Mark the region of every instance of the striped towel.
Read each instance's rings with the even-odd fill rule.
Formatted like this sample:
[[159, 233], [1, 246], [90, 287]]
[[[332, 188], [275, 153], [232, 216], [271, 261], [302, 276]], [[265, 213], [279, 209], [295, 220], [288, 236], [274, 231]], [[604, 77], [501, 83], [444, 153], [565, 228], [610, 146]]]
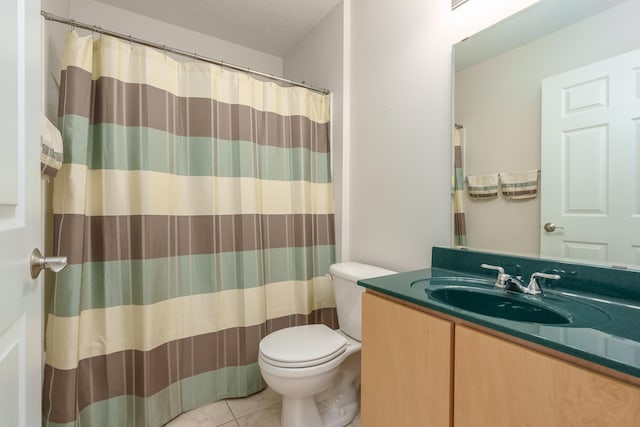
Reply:
[[467, 184], [469, 195], [473, 198], [489, 198], [496, 197], [498, 193], [498, 173], [494, 174], [484, 175], [467, 176]]
[[55, 177], [62, 166], [63, 156], [63, 146], [61, 134], [57, 128], [43, 115], [41, 115], [41, 125], [40, 129], [41, 139], [41, 152], [40, 156], [41, 164], [41, 173], [54, 177]]
[[500, 187], [503, 196], [513, 199], [517, 199], [536, 198], [538, 187], [538, 170], [526, 170], [528, 171], [510, 172], [506, 172], [500, 173]]

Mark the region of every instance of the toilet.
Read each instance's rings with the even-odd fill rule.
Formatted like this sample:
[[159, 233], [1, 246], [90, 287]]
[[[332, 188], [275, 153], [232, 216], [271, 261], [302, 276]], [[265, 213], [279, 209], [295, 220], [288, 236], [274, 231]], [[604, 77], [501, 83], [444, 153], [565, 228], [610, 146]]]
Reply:
[[342, 427], [350, 423], [359, 411], [359, 403], [361, 331], [361, 294], [365, 289], [357, 285], [357, 280], [393, 274], [396, 272], [369, 265], [353, 262], [331, 264], [329, 273], [333, 283], [340, 329], [334, 330], [323, 324], [306, 325], [286, 328], [273, 332], [262, 339], [259, 346], [259, 365], [263, 378], [272, 389], [283, 396], [281, 422], [282, 427]]

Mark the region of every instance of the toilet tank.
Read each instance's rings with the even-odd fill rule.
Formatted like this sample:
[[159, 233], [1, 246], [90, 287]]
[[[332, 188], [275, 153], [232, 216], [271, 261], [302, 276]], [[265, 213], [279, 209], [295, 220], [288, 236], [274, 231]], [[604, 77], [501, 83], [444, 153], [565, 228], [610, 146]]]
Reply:
[[396, 272], [371, 265], [354, 262], [345, 262], [331, 265], [330, 272], [332, 279], [336, 303], [338, 319], [340, 330], [356, 340], [361, 341], [361, 310], [362, 312], [361, 294], [365, 289], [357, 285], [357, 281], [364, 279], [395, 274]]

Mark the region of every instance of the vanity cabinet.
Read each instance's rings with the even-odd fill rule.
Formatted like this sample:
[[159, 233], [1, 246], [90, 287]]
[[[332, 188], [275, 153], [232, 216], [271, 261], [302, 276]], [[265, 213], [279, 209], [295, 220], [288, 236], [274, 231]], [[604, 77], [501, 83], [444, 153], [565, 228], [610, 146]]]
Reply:
[[399, 427], [432, 426], [439, 427], [451, 425], [452, 363], [453, 326], [451, 322], [432, 316], [403, 304], [393, 302], [368, 292], [363, 294], [362, 369], [361, 402], [361, 425], [368, 427]]
[[521, 425], [536, 426], [594, 426], [631, 427], [640, 425], [640, 389], [633, 386], [524, 347], [464, 326], [456, 325], [455, 334], [454, 426], [459, 427], [508, 427]]
[[362, 425], [366, 427], [452, 426], [456, 427], [581, 426], [640, 427], [640, 387], [635, 386], [470, 327], [468, 323], [446, 315], [442, 318], [405, 303], [367, 291], [363, 296], [363, 312], [361, 414]]

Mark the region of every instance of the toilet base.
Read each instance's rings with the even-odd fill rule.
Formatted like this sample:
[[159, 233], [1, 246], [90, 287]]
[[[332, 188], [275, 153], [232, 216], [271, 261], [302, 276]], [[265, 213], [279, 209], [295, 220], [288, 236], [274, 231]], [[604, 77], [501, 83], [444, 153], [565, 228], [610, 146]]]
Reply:
[[323, 407], [318, 404], [318, 409], [323, 422], [322, 427], [343, 427], [349, 424], [354, 419], [358, 412], [359, 408], [358, 402], [353, 402], [339, 407]]
[[343, 427], [347, 425], [354, 419], [358, 412], [359, 408], [359, 404], [357, 401], [346, 404], [330, 405], [323, 402], [318, 402], [312, 397], [283, 397], [282, 405], [281, 424], [283, 426], [326, 427]]
[[360, 352], [351, 355], [344, 361], [338, 374], [335, 380], [335, 385], [324, 392], [315, 396], [315, 402], [322, 419], [324, 427], [343, 427], [349, 424], [355, 417], [359, 410], [360, 362]]
[[294, 426], [317, 427], [323, 427], [325, 426], [319, 412], [314, 399], [313, 396], [307, 397], [291, 397], [283, 396], [282, 406], [281, 421], [281, 426]]

